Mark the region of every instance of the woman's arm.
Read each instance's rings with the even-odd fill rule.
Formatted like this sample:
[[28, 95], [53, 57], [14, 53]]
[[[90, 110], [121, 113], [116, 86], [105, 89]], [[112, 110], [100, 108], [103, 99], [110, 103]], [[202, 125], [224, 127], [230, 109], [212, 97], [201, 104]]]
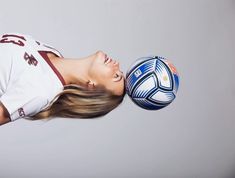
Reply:
[[7, 110], [1, 102], [0, 103], [0, 125], [6, 124], [7, 123], [11, 121], [9, 117], [9, 114]]

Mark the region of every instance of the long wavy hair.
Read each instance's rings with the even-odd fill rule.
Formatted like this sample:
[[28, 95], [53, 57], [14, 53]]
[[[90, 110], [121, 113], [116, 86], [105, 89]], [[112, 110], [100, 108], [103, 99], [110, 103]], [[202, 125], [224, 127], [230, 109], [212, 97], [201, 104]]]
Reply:
[[115, 108], [122, 102], [126, 92], [124, 91], [122, 96], [114, 95], [103, 87], [99, 86], [92, 89], [85, 88], [74, 84], [64, 85], [64, 90], [55, 96], [48, 107], [33, 116], [25, 118], [28, 120], [44, 120], [49, 121], [52, 117], [75, 118], [94, 118], [103, 116], [108, 113]]

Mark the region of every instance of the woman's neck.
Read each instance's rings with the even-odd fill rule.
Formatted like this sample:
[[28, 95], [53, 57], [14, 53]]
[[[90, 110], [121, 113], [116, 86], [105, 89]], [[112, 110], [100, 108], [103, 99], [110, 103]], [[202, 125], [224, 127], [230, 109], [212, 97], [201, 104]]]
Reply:
[[76, 84], [82, 86], [87, 86], [87, 85], [89, 81], [88, 69], [92, 61], [93, 57], [94, 56], [90, 56], [83, 58], [76, 59], [74, 58], [63, 58], [57, 57], [53, 55], [48, 54], [48, 56], [50, 60], [63, 77], [65, 81], [66, 85], [72, 84]]

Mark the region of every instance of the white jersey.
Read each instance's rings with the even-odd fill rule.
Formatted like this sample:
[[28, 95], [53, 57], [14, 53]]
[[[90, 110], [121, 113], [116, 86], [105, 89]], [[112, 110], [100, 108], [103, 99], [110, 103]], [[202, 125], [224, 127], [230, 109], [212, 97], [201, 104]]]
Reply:
[[14, 121], [20, 118], [29, 117], [37, 113], [46, 108], [57, 94], [62, 91], [65, 84], [64, 78], [62, 76], [59, 72], [47, 57], [46, 53], [50, 52], [61, 58], [63, 60], [62, 56], [59, 51], [39, 41], [34, 39], [30, 36], [16, 33], [10, 33], [8, 34], [0, 35], [0, 102], [5, 106], [9, 113], [11, 121]]

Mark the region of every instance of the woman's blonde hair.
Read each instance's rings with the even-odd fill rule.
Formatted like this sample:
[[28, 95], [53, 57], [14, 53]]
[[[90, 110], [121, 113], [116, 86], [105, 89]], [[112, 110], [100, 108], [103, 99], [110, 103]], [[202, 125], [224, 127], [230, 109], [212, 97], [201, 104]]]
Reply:
[[50, 105], [46, 108], [35, 115], [31, 117], [25, 119], [31, 120], [35, 120], [44, 119], [49, 120], [53, 117], [58, 117], [79, 118], [93, 118], [102, 116], [108, 113], [115, 108], [122, 102], [125, 95], [125, 89], [121, 96], [114, 95], [103, 87], [97, 87], [94, 89], [90, 89], [79, 86], [74, 84], [64, 85], [64, 90], [55, 96]]

